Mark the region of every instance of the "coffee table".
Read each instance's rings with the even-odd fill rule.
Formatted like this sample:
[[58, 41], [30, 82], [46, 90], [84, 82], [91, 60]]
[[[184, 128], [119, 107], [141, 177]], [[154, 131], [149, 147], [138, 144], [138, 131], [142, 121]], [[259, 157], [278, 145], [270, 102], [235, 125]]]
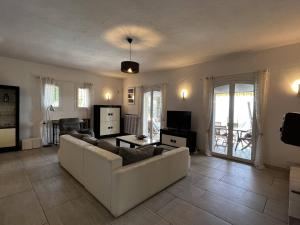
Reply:
[[137, 146], [151, 145], [155, 145], [160, 143], [160, 140], [156, 139], [144, 138], [146, 139], [140, 140], [136, 138], [136, 135], [135, 135], [126, 135], [124, 136], [116, 137], [116, 146], [120, 146], [120, 142], [122, 141], [122, 142], [130, 144], [130, 148], [133, 148]]

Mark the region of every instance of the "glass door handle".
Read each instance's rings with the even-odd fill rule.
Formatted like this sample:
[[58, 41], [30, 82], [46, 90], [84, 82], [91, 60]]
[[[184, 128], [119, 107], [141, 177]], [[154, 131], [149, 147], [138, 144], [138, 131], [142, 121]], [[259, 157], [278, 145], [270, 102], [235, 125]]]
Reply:
[[295, 194], [296, 194], [300, 195], [300, 191], [291, 190], [293, 191], [290, 191]]

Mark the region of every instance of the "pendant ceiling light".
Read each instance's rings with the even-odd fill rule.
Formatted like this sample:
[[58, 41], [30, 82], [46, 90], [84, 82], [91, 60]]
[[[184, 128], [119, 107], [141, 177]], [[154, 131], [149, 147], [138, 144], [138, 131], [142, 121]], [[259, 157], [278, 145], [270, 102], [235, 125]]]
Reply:
[[121, 71], [125, 73], [127, 73], [134, 74], [139, 72], [139, 63], [132, 61], [131, 60], [131, 46], [133, 39], [129, 37], [126, 39], [130, 45], [130, 61], [122, 61], [121, 64]]

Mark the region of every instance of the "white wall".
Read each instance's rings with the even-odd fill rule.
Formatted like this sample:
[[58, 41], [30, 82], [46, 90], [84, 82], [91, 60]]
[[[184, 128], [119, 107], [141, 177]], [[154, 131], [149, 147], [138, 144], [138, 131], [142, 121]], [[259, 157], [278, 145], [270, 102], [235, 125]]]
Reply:
[[[40, 83], [36, 76], [47, 76], [56, 79], [61, 87], [62, 97], [61, 109], [51, 114], [52, 119], [56, 119], [70, 117], [77, 117], [86, 118], [86, 111], [77, 110], [75, 106], [75, 85], [87, 82], [93, 84], [93, 104], [113, 104], [122, 105], [123, 81], [122, 79], [112, 78], [95, 75], [87, 72], [59, 67], [35, 63], [3, 57], [0, 57], [0, 84], [5, 85], [12, 85], [20, 87], [20, 138], [36, 137], [39, 136], [41, 119], [40, 100]], [[112, 95], [111, 101], [107, 102], [104, 95], [108, 92]]]
[[[168, 84], [167, 102], [169, 110], [175, 109], [178, 110], [188, 110], [192, 111], [192, 128], [198, 132], [197, 142], [200, 149], [204, 146], [201, 142], [204, 131], [201, 130], [202, 108], [201, 110], [202, 95], [201, 91], [202, 85], [202, 79], [207, 76], [218, 76], [251, 72], [264, 69], [269, 68], [271, 75], [269, 103], [265, 134], [266, 141], [265, 162], [273, 166], [286, 167], [293, 163], [300, 163], [300, 148], [284, 144], [280, 140], [280, 134], [279, 130], [281, 126], [283, 115], [288, 112], [300, 111], [300, 99], [291, 89], [291, 85], [294, 80], [300, 79], [300, 44], [288, 46], [250, 53], [240, 54], [235, 54], [221, 58], [212, 62], [208, 62], [179, 69], [159, 72], [143, 73], [131, 76], [124, 81], [123, 95], [124, 99], [124, 113], [128, 113], [137, 114], [137, 105], [128, 105], [126, 99], [128, 87], [164, 83]], [[179, 93], [182, 88], [189, 89], [189, 97], [184, 101], [180, 98]]]

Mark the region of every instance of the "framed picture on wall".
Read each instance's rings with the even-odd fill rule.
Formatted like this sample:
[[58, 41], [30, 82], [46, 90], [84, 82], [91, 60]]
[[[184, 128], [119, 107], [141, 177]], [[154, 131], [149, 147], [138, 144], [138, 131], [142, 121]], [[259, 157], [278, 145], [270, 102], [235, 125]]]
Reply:
[[135, 104], [135, 88], [128, 88], [128, 104]]

